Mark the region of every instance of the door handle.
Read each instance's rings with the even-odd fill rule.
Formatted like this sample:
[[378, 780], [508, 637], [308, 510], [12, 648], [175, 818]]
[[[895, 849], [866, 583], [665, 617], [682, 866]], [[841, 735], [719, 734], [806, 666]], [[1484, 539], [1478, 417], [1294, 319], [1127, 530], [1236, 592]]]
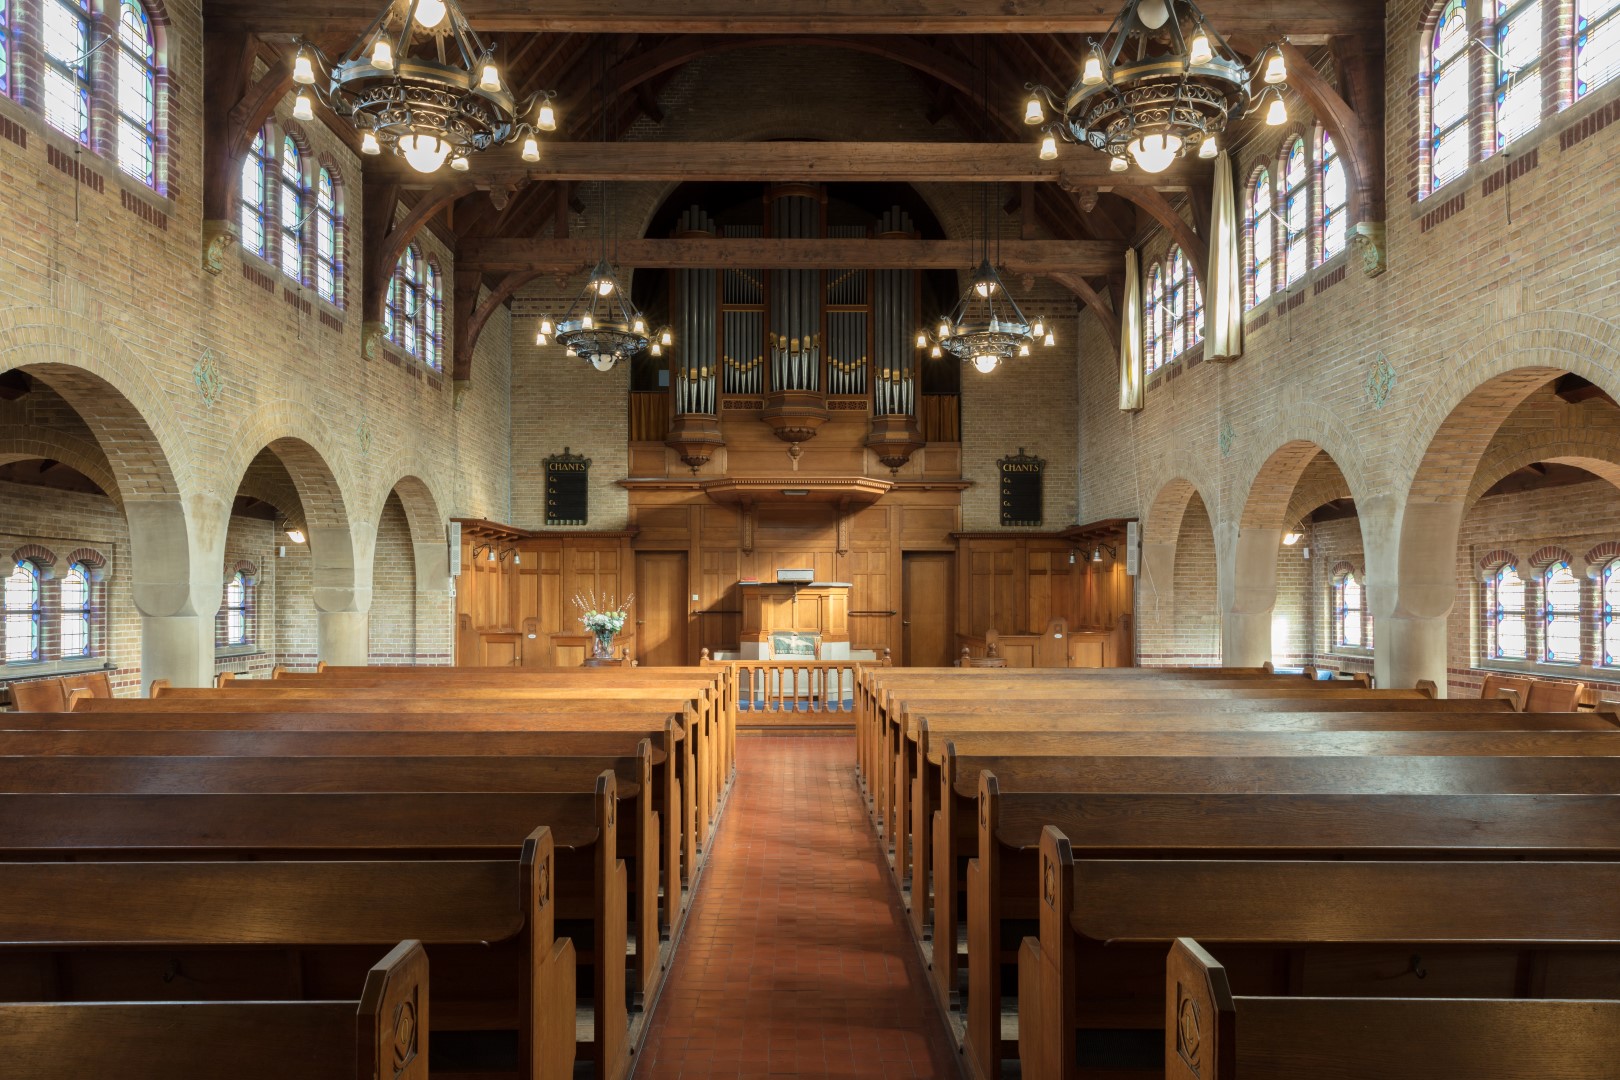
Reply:
[[903, 620], [902, 625], [907, 626], [911, 625], [910, 620]]

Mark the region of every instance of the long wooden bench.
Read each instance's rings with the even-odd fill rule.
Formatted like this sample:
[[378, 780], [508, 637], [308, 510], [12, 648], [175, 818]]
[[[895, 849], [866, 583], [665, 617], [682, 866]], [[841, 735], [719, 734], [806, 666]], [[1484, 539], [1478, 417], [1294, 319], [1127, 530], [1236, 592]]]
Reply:
[[1296, 1080], [1299, 1076], [1423, 1080], [1445, 1077], [1557, 1078], [1561, 1080], [1611, 1080], [1620, 1056], [1620, 1002], [1609, 1000], [1540, 1000], [1460, 999], [1234, 995], [1225, 968], [1193, 940], [1178, 940], [1168, 956], [1165, 978], [1165, 1080]]
[[229, 1076], [236, 1080], [378, 1080], [428, 1080], [430, 1043], [425, 1027], [430, 1007], [427, 957], [419, 941], [401, 942], [368, 971], [357, 998], [322, 1001], [175, 1001], [169, 1002], [77, 1001], [0, 1004], [0, 1042], [8, 1074], [33, 1080], [84, 1080], [88, 1077], [116, 1077], [120, 1080], [173, 1080], [177, 1077]]
[[[485, 974], [477, 989], [504, 1009], [504, 994], [515, 998], [507, 1016], [516, 1023], [518, 1076], [535, 1078], [570, 1075], [574, 1058], [574, 959], [572, 942], [554, 937], [558, 863], [550, 832], [541, 827], [523, 843], [521, 856], [496, 860], [136, 861], [10, 862], [3, 867], [7, 887], [0, 891], [0, 985], [18, 988], [29, 1001], [71, 997], [130, 1001], [250, 996], [291, 1000], [334, 998], [333, 986], [351, 985], [375, 947], [402, 939], [408, 926], [435, 953], [436, 986], [458, 980], [444, 971], [466, 961]], [[416, 1024], [422, 1049], [448, 995], [436, 989], [432, 1013], [419, 1003]], [[437, 1039], [436, 1058], [445, 1061], [446, 1039]], [[212, 1071], [168, 1075], [221, 1075]]]
[[[1149, 791], [1118, 767], [1105, 792], [1003, 792], [995, 774], [981, 772], [978, 816], [979, 854], [968, 865], [968, 994], [964, 1051], [978, 1076], [997, 1075], [1002, 1057], [1002, 973], [1021, 922], [1035, 919], [1044, 878], [1037, 850], [1049, 826], [1069, 838], [1075, 858], [1286, 859], [1398, 858], [1592, 859], [1614, 860], [1620, 851], [1620, 802], [1599, 759], [1505, 759], [1518, 763], [1503, 767], [1491, 759], [1338, 759], [1320, 791], [1309, 791], [1274, 768], [1267, 772], [1289, 785], [1269, 788], [1239, 774], [1230, 791], [1203, 776], [1194, 761], [1179, 779], [1195, 784]], [[1295, 775], [1315, 772], [1309, 759], [1290, 763]], [[1525, 793], [1502, 794], [1496, 788], [1520, 789]]]

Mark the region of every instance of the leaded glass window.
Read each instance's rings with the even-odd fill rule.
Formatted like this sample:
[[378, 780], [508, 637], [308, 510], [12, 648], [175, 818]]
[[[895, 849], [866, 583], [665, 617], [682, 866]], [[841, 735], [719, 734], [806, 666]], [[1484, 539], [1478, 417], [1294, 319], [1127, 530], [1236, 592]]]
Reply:
[[224, 614], [225, 624], [225, 645], [231, 647], [252, 645], [252, 584], [245, 572], [238, 570], [227, 582], [225, 592]]
[[1620, 583], [1620, 558], [1607, 563], [1602, 572], [1602, 609], [1601, 616], [1602, 662], [1605, 666], [1620, 666], [1620, 617]]
[[1525, 586], [1514, 565], [1509, 564], [1502, 567], [1490, 580], [1488, 608], [1491, 631], [1492, 656], [1499, 659], [1527, 659], [1525, 604]]
[[426, 287], [427, 264], [418, 248], [412, 244], [402, 253], [390, 285], [389, 300], [385, 314], [385, 332], [389, 338], [412, 356], [425, 357], [425, 326], [427, 314]]
[[120, 167], [128, 174], [151, 186], [156, 186], [156, 50], [150, 23], [144, 8], [133, 0], [121, 0], [120, 11], [117, 87], [118, 121], [117, 150]]
[[1187, 348], [1187, 271], [1186, 260], [1179, 248], [1172, 248], [1168, 260], [1167, 289], [1164, 318], [1166, 322], [1167, 340], [1165, 355], [1167, 359], [1175, 359]]
[[1552, 663], [1579, 663], [1581, 658], [1580, 624], [1581, 589], [1567, 562], [1560, 561], [1549, 566], [1543, 575], [1543, 602], [1544, 624], [1543, 652], [1545, 661]]
[[74, 562], [61, 582], [59, 591], [60, 611], [60, 656], [64, 659], [89, 657], [93, 654], [91, 582], [84, 564]]
[[51, 126], [83, 143], [89, 143], [89, 118], [90, 10], [85, 0], [41, 0], [43, 7], [42, 40], [45, 58], [42, 92], [45, 116]]
[[423, 359], [434, 370], [442, 370], [442, 275], [436, 263], [430, 260], [425, 265], [426, 279], [423, 294], [426, 309], [422, 321]]
[[1542, 98], [1543, 15], [1541, 0], [1497, 0], [1497, 49], [1496, 148], [1501, 150], [1538, 126], [1541, 118]]
[[1608, 82], [1620, 73], [1620, 0], [1576, 0], [1575, 47], [1575, 91], [1577, 98]]
[[284, 136], [279, 171], [280, 181], [280, 234], [279, 239], [280, 265], [284, 274], [298, 281], [303, 282], [303, 227], [305, 219], [305, 188], [303, 156], [292, 138]]
[[265, 132], [261, 131], [256, 137], [244, 162], [241, 181], [240, 203], [241, 207], [241, 242], [243, 249], [264, 258], [267, 253], [268, 221], [268, 181], [270, 169], [268, 142]]
[[1189, 275], [1189, 319], [1190, 331], [1189, 346], [1199, 343], [1203, 340], [1205, 320], [1205, 308], [1201, 285], [1196, 275]]
[[1336, 645], [1344, 647], [1361, 648], [1366, 646], [1363, 631], [1364, 602], [1362, 585], [1353, 571], [1347, 571], [1336, 582], [1334, 599], [1336, 634]]
[[41, 660], [41, 583], [39, 569], [31, 560], [23, 559], [17, 561], [4, 583], [3, 603], [4, 623], [4, 659], [6, 663], [26, 663]]
[[1156, 262], [1149, 271], [1144, 310], [1144, 342], [1146, 354], [1146, 367], [1149, 372], [1156, 370], [1164, 361], [1160, 331], [1163, 303], [1163, 280], [1161, 267]]
[[1468, 143], [1469, 81], [1467, 7], [1465, 0], [1448, 0], [1431, 41], [1429, 80], [1431, 192], [1465, 172], [1471, 159]]
[[315, 219], [315, 251], [316, 287], [321, 297], [334, 304], [338, 302], [339, 262], [339, 240], [335, 185], [331, 172], [323, 166], [319, 171], [316, 192]]
[[1309, 182], [1308, 153], [1304, 139], [1296, 138], [1287, 151], [1284, 174], [1285, 234], [1285, 285], [1291, 285], [1303, 277], [1308, 268], [1309, 256]]
[[1273, 192], [1269, 171], [1262, 169], [1257, 176], [1250, 191], [1250, 214], [1252, 225], [1252, 244], [1250, 256], [1250, 270], [1252, 282], [1251, 306], [1267, 299], [1273, 291], [1275, 283], [1274, 258]]
[[0, 95], [8, 95], [11, 91], [10, 73], [11, 67], [11, 7], [7, 0], [0, 0]]
[[1322, 200], [1321, 223], [1324, 261], [1333, 257], [1345, 248], [1348, 223], [1348, 189], [1344, 164], [1330, 135], [1323, 131], [1320, 150], [1321, 156]]

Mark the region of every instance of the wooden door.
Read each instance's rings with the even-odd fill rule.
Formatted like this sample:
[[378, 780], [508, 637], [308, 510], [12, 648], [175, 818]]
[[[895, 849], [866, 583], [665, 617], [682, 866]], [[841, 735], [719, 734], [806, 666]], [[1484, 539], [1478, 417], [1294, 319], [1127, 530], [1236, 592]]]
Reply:
[[902, 663], [907, 666], [949, 666], [954, 662], [955, 644], [954, 608], [955, 576], [953, 554], [912, 552], [902, 554], [903, 577], [902, 614]]
[[641, 666], [681, 666], [687, 664], [688, 588], [687, 554], [683, 552], [643, 552], [636, 555], [637, 586], [633, 615], [636, 625], [636, 658]]

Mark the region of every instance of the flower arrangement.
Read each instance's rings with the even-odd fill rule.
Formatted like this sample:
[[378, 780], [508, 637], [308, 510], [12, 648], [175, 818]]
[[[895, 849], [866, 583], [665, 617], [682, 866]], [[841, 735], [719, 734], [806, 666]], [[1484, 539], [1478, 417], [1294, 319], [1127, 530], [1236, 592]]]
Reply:
[[622, 631], [627, 619], [628, 611], [634, 600], [633, 594], [625, 598], [622, 603], [610, 594], [599, 596], [592, 591], [576, 594], [573, 599], [574, 605], [581, 611], [580, 620], [583, 627], [595, 636], [596, 642], [592, 657], [600, 659], [612, 658], [612, 640]]

